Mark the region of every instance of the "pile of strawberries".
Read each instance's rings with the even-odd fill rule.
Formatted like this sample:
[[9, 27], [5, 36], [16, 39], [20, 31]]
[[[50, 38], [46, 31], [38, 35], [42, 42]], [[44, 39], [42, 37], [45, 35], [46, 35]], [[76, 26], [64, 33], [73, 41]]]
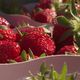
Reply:
[[[43, 27], [35, 27], [31, 28], [28, 24], [28, 27], [26, 24], [26, 28], [23, 28], [19, 30], [18, 28], [14, 28], [17, 30], [15, 32], [13, 28], [12, 30], [9, 25], [6, 24], [6, 20], [5, 19], [1, 17], [2, 18], [0, 22], [0, 63], [7, 63], [16, 62], [20, 62], [31, 59], [36, 58], [42, 55], [43, 54], [48, 55], [52, 55], [55, 51], [55, 44], [54, 42], [48, 34], [46, 34]], [[5, 20], [2, 20], [3, 19]]]
[[[47, 25], [48, 29], [52, 29], [50, 33], [51, 34], [47, 34], [44, 28], [44, 26], [42, 27], [35, 27], [37, 26], [31, 27], [30, 25], [26, 25], [26, 27], [24, 28], [18, 29], [20, 28], [15, 27], [16, 31], [10, 27], [10, 24], [4, 18], [0, 17], [0, 63], [7, 63], [16, 62], [20, 62], [35, 58], [43, 56], [56, 55], [66, 54], [73, 55], [78, 55], [78, 54], [80, 50], [80, 15], [79, 3], [78, 5], [76, 4], [75, 6], [74, 0], [72, 0], [71, 5], [67, 5], [67, 8], [64, 2], [64, 7], [63, 5], [59, 6], [56, 6], [57, 3], [49, 0], [40, 0], [40, 3], [37, 5], [36, 5], [34, 10], [32, 11], [31, 18], [39, 22], [44, 23], [48, 23], [54, 26], [48, 26]], [[54, 8], [53, 6], [54, 3]], [[68, 8], [71, 7], [70, 9]], [[65, 15], [68, 14], [67, 16]]]

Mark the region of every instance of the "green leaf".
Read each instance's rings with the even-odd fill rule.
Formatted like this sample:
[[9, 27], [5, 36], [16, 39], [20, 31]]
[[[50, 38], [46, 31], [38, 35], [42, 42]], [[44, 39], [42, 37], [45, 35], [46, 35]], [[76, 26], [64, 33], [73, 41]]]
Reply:
[[52, 65], [51, 69], [50, 74], [49, 76], [51, 80], [58, 80], [59, 76], [59, 75], [54, 69]]
[[66, 17], [62, 16], [58, 16], [57, 19], [58, 23], [60, 23], [60, 24], [65, 26], [66, 28], [70, 28], [71, 26], [71, 25], [69, 21]]
[[78, 21], [74, 20], [70, 20], [71, 26], [73, 27], [73, 31], [76, 32], [80, 32], [80, 23]]
[[54, 70], [53, 72], [53, 76], [54, 80], [58, 80], [59, 78], [59, 73], [58, 75], [57, 71]]
[[0, 25], [0, 29], [5, 30], [9, 30], [7, 29], [9, 28], [4, 25]]
[[75, 4], [75, 0], [71, 0], [70, 2], [71, 10], [74, 15], [77, 15], [78, 14], [76, 8]]
[[62, 68], [61, 73], [59, 79], [60, 80], [66, 80], [67, 70], [67, 64], [64, 63], [64, 64]]
[[73, 75], [68, 75], [67, 80], [74, 80]]
[[[60, 7], [60, 3], [58, 2], [54, 2], [54, 6], [56, 10], [57, 11], [58, 11]], [[57, 0], [55, 0], [55, 1], [56, 1]]]
[[45, 74], [48, 70], [48, 68], [46, 64], [44, 63], [42, 63], [40, 67], [40, 71], [42, 76], [45, 75]]
[[21, 57], [23, 61], [26, 61], [27, 59], [27, 55], [25, 50], [23, 50], [21, 54]]
[[37, 76], [34, 76], [31, 72], [30, 70], [29, 72], [31, 77], [28, 78], [31, 78], [26, 80], [39, 80], [35, 77]]
[[29, 54], [32, 59], [34, 59], [35, 58], [33, 53], [31, 49], [29, 47]]
[[34, 76], [33, 77], [32, 75], [31, 80], [39, 80]]
[[74, 19], [75, 19], [79, 22], [80, 22], [80, 18], [76, 16], [78, 15], [75, 5], [75, 0], [71, 0], [70, 5], [70, 12]]
[[46, 54], [44, 53], [40, 55], [41, 58], [46, 57]]
[[79, 74], [75, 72], [75, 73], [68, 75], [67, 80], [77, 80], [77, 75]]

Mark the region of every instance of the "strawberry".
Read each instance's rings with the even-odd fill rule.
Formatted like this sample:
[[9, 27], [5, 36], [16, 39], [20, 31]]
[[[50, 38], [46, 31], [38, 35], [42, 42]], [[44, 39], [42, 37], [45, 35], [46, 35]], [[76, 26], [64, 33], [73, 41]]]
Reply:
[[22, 62], [23, 61], [21, 57], [22, 56], [19, 56], [14, 59], [16, 62]]
[[20, 46], [15, 42], [9, 41], [5, 40], [7, 41], [0, 41], [0, 63], [6, 63], [8, 60], [13, 59], [20, 55]]
[[3, 30], [5, 29], [0, 29], [0, 40], [7, 40], [16, 41], [16, 35], [11, 29]]
[[70, 29], [58, 23], [56, 24], [54, 24], [53, 37], [53, 38], [58, 49], [59, 49], [63, 46], [68, 45], [72, 45], [73, 43], [73, 36], [70, 36], [64, 40], [60, 42], [61, 39], [64, 33]]
[[54, 18], [56, 17], [56, 13], [55, 10], [48, 9], [44, 9], [44, 10], [38, 12], [34, 14], [33, 19], [39, 22], [44, 23], [52, 23]]
[[26, 50], [28, 53], [29, 48], [32, 50], [35, 56], [39, 56], [43, 53], [45, 53], [47, 55], [52, 55], [55, 51], [55, 46], [54, 41], [51, 40], [50, 36], [44, 33], [34, 32], [30, 32], [32, 33], [29, 33], [24, 36], [23, 37], [21, 41], [21, 45], [22, 49]]
[[66, 53], [71, 54], [75, 55], [73, 54], [77, 54], [77, 50], [74, 45], [67, 45], [63, 47], [56, 53], [59, 54], [65, 54]]
[[0, 16], [0, 25], [5, 25], [3, 26], [9, 27], [10, 25], [8, 21], [4, 18]]
[[36, 27], [30, 28], [32, 27], [26, 27], [19, 30], [23, 33], [25, 32], [28, 33], [38, 31], [36, 32], [44, 33], [44, 29], [41, 27]]
[[[26, 34], [28, 33], [38, 31], [36, 32], [44, 33], [44, 29], [41, 27], [24, 27], [26, 28], [21, 28], [20, 31], [21, 33]], [[20, 41], [21, 37], [22, 36], [18, 33], [16, 33], [17, 41]]]

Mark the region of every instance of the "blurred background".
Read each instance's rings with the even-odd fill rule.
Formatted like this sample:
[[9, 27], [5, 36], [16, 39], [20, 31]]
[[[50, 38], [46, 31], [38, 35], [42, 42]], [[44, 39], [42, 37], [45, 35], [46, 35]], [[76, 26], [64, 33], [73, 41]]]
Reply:
[[23, 5], [29, 3], [36, 2], [40, 0], [0, 0], [0, 11], [5, 12], [3, 13], [14, 14], [12, 13], [16, 14], [14, 13], [20, 13], [21, 11], [22, 4]]

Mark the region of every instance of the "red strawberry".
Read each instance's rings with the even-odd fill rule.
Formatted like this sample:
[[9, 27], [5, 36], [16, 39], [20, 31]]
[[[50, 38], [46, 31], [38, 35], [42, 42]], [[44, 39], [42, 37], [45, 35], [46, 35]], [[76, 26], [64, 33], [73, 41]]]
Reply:
[[27, 52], [29, 49], [29, 48], [33, 51], [34, 55], [39, 56], [43, 53], [46, 53], [46, 55], [52, 55], [55, 51], [55, 46], [54, 41], [51, 40], [50, 36], [44, 33], [34, 32], [30, 32], [32, 33], [29, 33], [22, 38], [21, 45], [22, 49], [26, 50]]
[[73, 36], [71, 36], [65, 39], [64, 41], [60, 42], [60, 40], [65, 32], [69, 30], [70, 29], [62, 25], [58, 24], [54, 24], [53, 37], [54, 40], [58, 49], [66, 45], [72, 45], [73, 43]]
[[0, 25], [5, 25], [3, 26], [9, 27], [10, 25], [8, 21], [4, 18], [0, 16]]
[[7, 40], [16, 41], [16, 35], [11, 29], [3, 30], [5, 29], [0, 29], [0, 40]]
[[22, 62], [23, 61], [21, 57], [22, 56], [19, 56], [14, 59], [16, 62]]
[[26, 27], [19, 30], [24, 33], [24, 32], [28, 33], [38, 31], [36, 32], [44, 33], [44, 29], [41, 27], [37, 27], [29, 28], [31, 27]]
[[16, 42], [8, 41], [0, 41], [0, 63], [6, 63], [8, 60], [13, 59], [20, 55], [20, 47]]
[[[44, 29], [41, 27], [24, 27], [26, 28], [21, 28], [20, 31], [22, 33], [26, 33], [26, 34], [31, 32], [35, 32], [36, 31], [37, 32], [44, 33]], [[22, 36], [18, 33], [16, 33], [17, 41], [20, 41], [21, 37]]]
[[67, 45], [63, 47], [58, 51], [57, 55], [58, 54], [63, 54], [68, 53], [73, 54], [77, 54], [77, 48], [76, 50], [75, 46], [71, 45]]
[[34, 14], [33, 19], [39, 22], [44, 23], [52, 23], [54, 18], [56, 17], [56, 13], [55, 10], [48, 9], [44, 9], [44, 10], [38, 12]]

